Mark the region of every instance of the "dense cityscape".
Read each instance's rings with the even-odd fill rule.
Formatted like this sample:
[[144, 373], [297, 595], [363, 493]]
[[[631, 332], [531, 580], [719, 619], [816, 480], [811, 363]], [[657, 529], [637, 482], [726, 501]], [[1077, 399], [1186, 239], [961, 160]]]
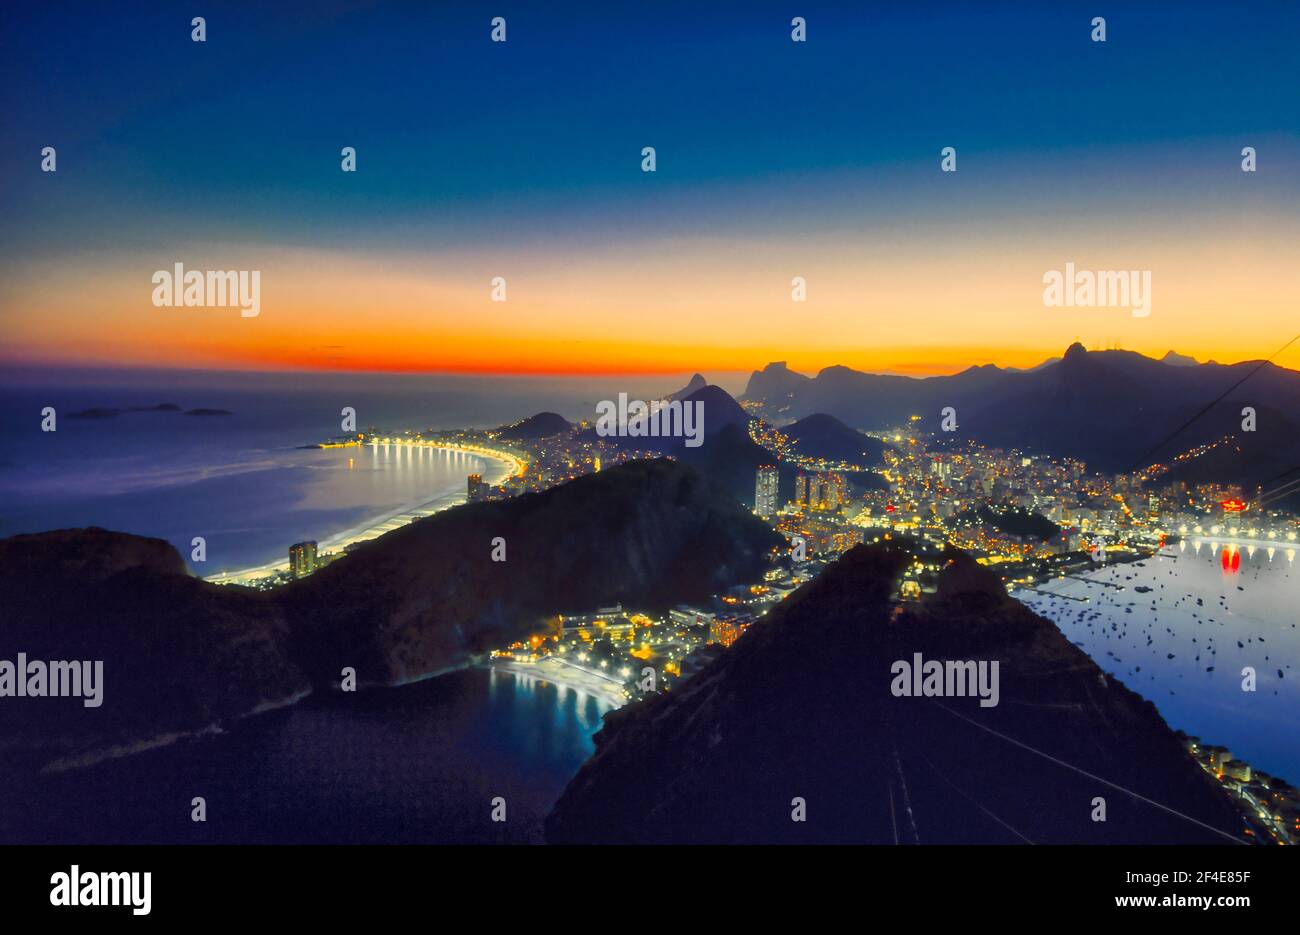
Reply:
[[[894, 539], [908, 541], [914, 558], [898, 582], [896, 601], [915, 601], [934, 591], [946, 547], [957, 546], [997, 572], [1010, 592], [1038, 592], [1036, 585], [1118, 563], [1138, 562], [1181, 540], [1222, 550], [1226, 569], [1239, 550], [1260, 548], [1294, 563], [1300, 518], [1279, 508], [1250, 510], [1248, 496], [1239, 486], [1213, 484], [1157, 486], [1167, 467], [1157, 464], [1127, 475], [1090, 472], [1083, 462], [952, 442], [921, 430], [916, 420], [882, 432], [864, 434], [883, 444], [883, 464], [869, 464], [812, 456], [750, 406], [749, 437], [777, 458], [755, 470], [752, 510], [790, 542], [788, 556], [775, 555], [762, 583], [731, 587], [706, 603], [680, 604], [666, 612], [622, 606], [559, 613], [531, 638], [492, 651], [484, 661], [523, 677], [557, 681], [619, 705], [646, 694], [670, 690], [726, 651], [753, 623], [854, 545]], [[662, 453], [617, 445], [592, 434], [589, 422], [537, 437], [513, 437], [511, 430], [375, 433], [332, 439], [321, 447], [443, 447], [480, 454], [509, 464], [509, 474], [498, 484], [485, 483], [480, 473], [466, 475], [465, 504], [541, 491], [613, 465]], [[1250, 832], [1263, 841], [1300, 843], [1300, 791], [1234, 757], [1224, 748], [1187, 738], [1186, 750], [1235, 798]], [[338, 551], [318, 553], [314, 540], [291, 545], [288, 565], [246, 583], [267, 589], [307, 575], [342, 557], [372, 535], [365, 535]], [[781, 466], [794, 470], [791, 496], [781, 498]], [[1176, 456], [1177, 462], [1198, 457], [1214, 446], [1202, 446]]]
[[550, 847], [671, 847], [676, 872], [714, 879], [717, 847], [778, 847], [738, 876], [762, 889], [848, 904], [792, 847], [913, 847], [848, 898], [899, 916], [1052, 920], [1173, 908], [1244, 928], [1290, 903], [1282, 847], [1300, 843], [1300, 305], [1295, 3], [761, 5], [306, 3], [119, 6], [16, 2], [0, 18], [5, 89], [0, 475], [0, 846], [22, 847], [2, 889], [11, 916], [247, 918], [283, 902], [298, 922], [367, 922], [431, 889], [419, 847], [459, 847], [438, 912], [501, 901], [502, 884], [552, 870]]

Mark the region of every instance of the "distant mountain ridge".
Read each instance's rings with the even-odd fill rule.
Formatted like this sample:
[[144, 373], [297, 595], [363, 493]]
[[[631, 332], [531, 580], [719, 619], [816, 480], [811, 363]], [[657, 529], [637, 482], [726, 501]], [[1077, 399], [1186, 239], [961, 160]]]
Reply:
[[[987, 445], [1084, 460], [1091, 469], [1119, 472], [1171, 460], [1175, 454], [1236, 434], [1236, 457], [1220, 452], [1217, 481], [1252, 487], [1300, 463], [1300, 373], [1256, 360], [1229, 365], [1190, 362], [1178, 354], [1157, 360], [1126, 350], [1089, 351], [1076, 343], [1059, 359], [1030, 370], [1009, 370], [990, 365], [969, 368], [954, 375], [923, 378], [869, 374], [838, 366], [825, 368], [813, 378], [791, 379], [778, 367], [775, 382], [763, 371], [754, 373], [742, 399], [761, 404], [770, 415], [786, 421], [824, 412], [855, 428], [872, 430], [905, 424], [916, 415], [922, 428], [939, 433], [942, 410], [949, 406], [956, 412], [957, 438], [973, 438]], [[1243, 409], [1250, 407], [1257, 415], [1254, 432], [1243, 432]], [[768, 404], [773, 386], [790, 392]], [[1197, 465], [1181, 465], [1179, 470], [1200, 477]]]

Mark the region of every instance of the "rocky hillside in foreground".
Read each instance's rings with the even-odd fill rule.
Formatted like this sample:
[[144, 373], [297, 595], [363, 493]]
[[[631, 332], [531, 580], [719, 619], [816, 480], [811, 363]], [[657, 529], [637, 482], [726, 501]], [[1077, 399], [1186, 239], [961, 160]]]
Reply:
[[[759, 577], [781, 538], [692, 469], [667, 459], [630, 462], [539, 493], [462, 507], [407, 525], [357, 549], [346, 559], [284, 589], [283, 599], [295, 626], [296, 656], [320, 679], [337, 680], [339, 667], [350, 664], [366, 682], [399, 682], [462, 662], [467, 656], [526, 637], [556, 613], [589, 610], [619, 602], [650, 608], [703, 598], [723, 588]], [[494, 538], [505, 540], [505, 562], [492, 561]]]
[[[844, 843], [1222, 843], [1241, 829], [1234, 807], [1186, 753], [1152, 705], [1103, 672], [1049, 622], [1008, 597], [994, 575], [961, 553], [952, 553], [936, 596], [901, 611], [890, 602], [894, 579], [911, 557], [904, 547], [859, 546], [752, 627], [726, 654], [680, 687], [611, 713], [596, 738], [596, 751], [567, 788], [547, 820], [547, 840], [559, 843], [839, 842]], [[983, 708], [975, 697], [894, 697], [892, 664], [916, 653], [924, 660], [999, 660], [999, 704]], [[1105, 779], [1191, 817], [1178, 818], [1099, 781]], [[1106, 822], [1092, 821], [1095, 796], [1105, 798]], [[806, 822], [791, 820], [794, 799], [805, 801]], [[1091, 779], [1047, 757], [1082, 768]]]
[[189, 576], [179, 553], [166, 541], [89, 528], [16, 536], [0, 541], [0, 659], [16, 664], [18, 652], [39, 661], [101, 660], [103, 664], [102, 704], [87, 709], [79, 698], [6, 697], [0, 700], [0, 750], [40, 749], [42, 761], [91, 753], [194, 730], [268, 706], [288, 703], [310, 690], [307, 676], [288, 654], [289, 621], [283, 609], [265, 593], [214, 585]]
[[[104, 702], [94, 709], [73, 698], [0, 698], [0, 751], [30, 749], [41, 763], [202, 729], [263, 707], [291, 702], [315, 686], [337, 683], [343, 666], [355, 667], [360, 683], [396, 683], [462, 664], [470, 655], [526, 637], [557, 612], [591, 609], [621, 601], [650, 608], [698, 598], [761, 575], [780, 537], [688, 467], [668, 460], [631, 462], [546, 491], [509, 500], [470, 505], [428, 517], [372, 541], [308, 578], [271, 592], [211, 584], [188, 575], [179, 554], [165, 541], [96, 529], [65, 530], [0, 540], [0, 660], [103, 660]], [[490, 560], [495, 537], [505, 539], [506, 562]]]

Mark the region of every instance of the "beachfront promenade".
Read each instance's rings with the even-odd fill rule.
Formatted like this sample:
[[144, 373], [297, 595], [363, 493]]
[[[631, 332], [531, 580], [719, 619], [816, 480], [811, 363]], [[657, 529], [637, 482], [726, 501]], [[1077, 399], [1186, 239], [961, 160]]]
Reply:
[[[409, 523], [466, 502], [467, 488], [463, 485], [456, 490], [425, 501], [400, 507], [383, 515], [369, 519], [361, 525], [345, 530], [319, 542], [318, 551], [322, 554], [339, 551], [352, 544], [376, 538]], [[485, 484], [496, 485], [511, 477], [523, 474], [527, 463], [515, 452], [482, 444], [406, 438], [386, 438], [378, 437], [365, 442], [345, 445], [333, 444], [320, 447], [371, 447], [376, 453], [380, 450], [409, 450], [413, 455], [417, 449], [438, 449], [477, 456], [491, 463], [494, 469], [483, 474]], [[203, 579], [213, 583], [249, 585], [289, 570], [287, 554], [285, 559], [250, 568], [214, 574]]]

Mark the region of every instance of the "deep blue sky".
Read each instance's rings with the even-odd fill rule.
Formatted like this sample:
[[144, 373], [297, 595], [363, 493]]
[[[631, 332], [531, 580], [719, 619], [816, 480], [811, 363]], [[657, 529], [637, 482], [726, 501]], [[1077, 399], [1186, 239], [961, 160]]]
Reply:
[[[1, 6], [0, 303], [14, 359], [165, 366], [447, 369], [578, 372], [748, 369], [785, 356], [807, 370], [837, 363], [935, 373], [989, 361], [1031, 366], [1075, 339], [1236, 360], [1268, 354], [1288, 337], [1300, 263], [1300, 5], [1160, 3], [641, 4], [195, 3], [57, 3]], [[265, 270], [268, 310], [254, 327], [214, 316], [161, 314], [149, 302], [150, 273], [180, 260], [198, 268]], [[1102, 269], [1153, 270], [1160, 304], [1154, 316], [1043, 309], [1042, 272], [1076, 260]], [[796, 273], [815, 283], [807, 310], [791, 316], [790, 283]], [[487, 282], [508, 273], [514, 289], [509, 307], [488, 304]], [[40, 149], [58, 148], [58, 175], [39, 173]], [[957, 147], [959, 173], [938, 172], [941, 147]], [[1258, 147], [1260, 172], [1240, 172], [1241, 146]], [[507, 17], [508, 43], [488, 41], [492, 16]], [[342, 146], [357, 147], [359, 172], [339, 172]], [[644, 145], [658, 148], [655, 176], [639, 171]], [[808, 42], [790, 42], [792, 16], [808, 20]], [[207, 17], [207, 42], [190, 41], [192, 16]], [[1107, 17], [1107, 42], [1090, 41], [1095, 15]]]
[[[1297, 4], [928, 4], [641, 4], [205, 3], [52, 3], [24, 11], [5, 4], [0, 180], [11, 211], [1, 230], [6, 248], [34, 249], [72, 237], [111, 242], [157, 233], [160, 214], [177, 234], [231, 227], [238, 235], [310, 240], [332, 236], [320, 224], [367, 228], [376, 236], [410, 218], [445, 238], [508, 236], [521, 221], [582, 225], [585, 214], [635, 196], [640, 146], [658, 147], [661, 186], [742, 216], [753, 207], [728, 203], [728, 191], [784, 173], [806, 186], [866, 167], [898, 168], [894, 185], [906, 186], [906, 167], [956, 144], [964, 168], [996, 160], [998, 177], [1019, 176], [1030, 186], [1062, 155], [1078, 161], [1095, 151], [1094, 177], [1125, 187], [1124, 159], [1148, 147], [1166, 151], [1174, 175], [1188, 168], [1206, 143], [1277, 140], [1293, 158], [1299, 115]], [[42, 145], [58, 146], [61, 185], [54, 197], [34, 189], [30, 169]], [[355, 145], [364, 170], [338, 193], [338, 149]], [[795, 13], [809, 20], [809, 43], [790, 43], [788, 22]], [[507, 17], [509, 42], [487, 42], [490, 17]], [[1107, 15], [1108, 42], [1088, 40], [1093, 15]], [[191, 43], [189, 18], [207, 17], [208, 42]]]

